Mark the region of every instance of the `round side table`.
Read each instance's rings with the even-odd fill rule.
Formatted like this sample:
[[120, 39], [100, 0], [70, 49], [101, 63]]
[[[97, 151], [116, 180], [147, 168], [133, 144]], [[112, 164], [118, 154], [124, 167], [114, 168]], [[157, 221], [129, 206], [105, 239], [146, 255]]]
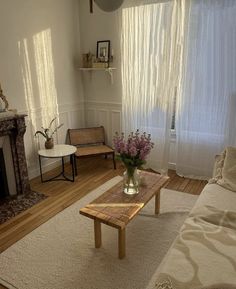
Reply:
[[[74, 165], [75, 160], [74, 155], [77, 149], [75, 146], [70, 145], [58, 144], [60, 145], [56, 145], [51, 149], [43, 149], [38, 151], [39, 160], [40, 172], [41, 180], [42, 182], [46, 182], [56, 180], [62, 180], [74, 182], [75, 174], [75, 163]], [[42, 168], [41, 162], [41, 158], [61, 158], [62, 170], [59, 174], [54, 177], [51, 178], [46, 180], [43, 179]], [[72, 169], [72, 179], [67, 177], [65, 174], [65, 172], [64, 157], [68, 157], [69, 155]]]

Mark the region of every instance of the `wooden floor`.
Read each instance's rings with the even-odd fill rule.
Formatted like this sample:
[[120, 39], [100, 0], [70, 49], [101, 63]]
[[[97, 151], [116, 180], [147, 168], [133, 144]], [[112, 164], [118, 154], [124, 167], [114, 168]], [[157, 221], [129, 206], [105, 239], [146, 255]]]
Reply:
[[[0, 225], [0, 252], [2, 252], [17, 241], [46, 221], [91, 191], [115, 176], [123, 174], [124, 168], [121, 163], [117, 163], [117, 170], [113, 170], [113, 165], [111, 159], [104, 159], [100, 157], [92, 158], [80, 160], [78, 164], [78, 175], [76, 178], [74, 183], [65, 181], [54, 181], [46, 183], [41, 183], [39, 176], [31, 181], [31, 188], [36, 191], [46, 194], [49, 197], [45, 200], [6, 222]], [[167, 188], [193, 194], [199, 195], [206, 183], [206, 181], [193, 180], [177, 176], [174, 171], [169, 171], [170, 181]], [[59, 169], [56, 169], [46, 174], [45, 177], [49, 177], [55, 175]], [[66, 169], [69, 173], [70, 166], [68, 165]]]

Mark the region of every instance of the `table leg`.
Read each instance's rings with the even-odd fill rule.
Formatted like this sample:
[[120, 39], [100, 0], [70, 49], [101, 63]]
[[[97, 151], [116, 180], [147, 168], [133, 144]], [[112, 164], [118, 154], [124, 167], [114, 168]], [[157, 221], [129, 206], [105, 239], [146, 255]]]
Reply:
[[75, 175], [74, 162], [74, 156], [72, 155], [70, 155], [70, 160], [72, 168], [72, 180], [74, 183]]
[[95, 219], [94, 222], [94, 230], [95, 244], [95, 248], [100, 248], [102, 243], [101, 234], [101, 222], [99, 220]]
[[77, 165], [76, 158], [75, 154], [73, 155], [74, 163], [75, 175], [77, 176], [78, 175], [77, 170]]
[[118, 235], [119, 235], [118, 238], [118, 243], [119, 241], [118, 248], [118, 253], [119, 259], [123, 259], [125, 256], [126, 252], [126, 248], [125, 244], [126, 246], [125, 233], [125, 228], [119, 228]]
[[159, 214], [160, 210], [160, 190], [156, 193], [155, 198], [155, 214]]
[[64, 169], [64, 157], [61, 158], [62, 164], [62, 174], [64, 175], [65, 170]]

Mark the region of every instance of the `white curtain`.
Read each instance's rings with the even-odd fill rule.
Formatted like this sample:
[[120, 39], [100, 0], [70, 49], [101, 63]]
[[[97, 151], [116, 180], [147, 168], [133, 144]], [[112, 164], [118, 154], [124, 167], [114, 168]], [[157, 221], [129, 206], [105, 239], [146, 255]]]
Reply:
[[176, 160], [177, 173], [181, 175], [200, 178], [206, 178], [211, 176], [215, 154], [220, 153], [226, 145], [236, 145], [236, 15], [236, 0], [192, 0], [191, 4], [188, 35], [186, 35], [187, 43], [184, 53], [185, 57], [182, 70], [183, 80], [182, 87], [178, 90], [176, 122], [177, 150], [177, 162]]
[[168, 166], [170, 138], [170, 130], [173, 107], [173, 101], [178, 79], [182, 54], [182, 37], [184, 33], [185, 23], [186, 8], [182, 1], [164, 1], [164, 3], [151, 3], [122, 9], [122, 47], [121, 51], [122, 67], [122, 79], [123, 95], [122, 99], [123, 123], [123, 131], [127, 134], [138, 129], [143, 132], [151, 133], [155, 146], [148, 160], [148, 166], [162, 173], [166, 173]]

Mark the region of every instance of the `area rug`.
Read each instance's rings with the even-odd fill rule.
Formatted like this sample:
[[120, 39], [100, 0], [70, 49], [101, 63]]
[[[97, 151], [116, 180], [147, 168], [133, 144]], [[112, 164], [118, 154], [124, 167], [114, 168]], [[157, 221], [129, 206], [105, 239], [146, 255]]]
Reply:
[[1, 200], [0, 203], [0, 224], [1, 224], [14, 217], [20, 213], [30, 208], [36, 204], [47, 198], [47, 196], [41, 193], [33, 191], [30, 191], [32, 192], [26, 194], [17, 196], [17, 197], [18, 198]]
[[161, 210], [159, 215], [154, 215], [154, 198], [128, 226], [126, 236], [126, 256], [123, 260], [117, 259], [117, 229], [102, 225], [102, 246], [99, 250], [94, 248], [94, 242], [93, 221], [79, 214], [79, 209], [84, 206], [120, 180], [119, 176], [109, 181], [49, 220], [9, 248], [0, 255], [0, 283], [8, 288], [29, 289], [138, 289], [149, 288], [150, 282], [163, 258], [176, 236], [188, 213], [195, 203], [197, 196], [165, 189], [161, 190]]

